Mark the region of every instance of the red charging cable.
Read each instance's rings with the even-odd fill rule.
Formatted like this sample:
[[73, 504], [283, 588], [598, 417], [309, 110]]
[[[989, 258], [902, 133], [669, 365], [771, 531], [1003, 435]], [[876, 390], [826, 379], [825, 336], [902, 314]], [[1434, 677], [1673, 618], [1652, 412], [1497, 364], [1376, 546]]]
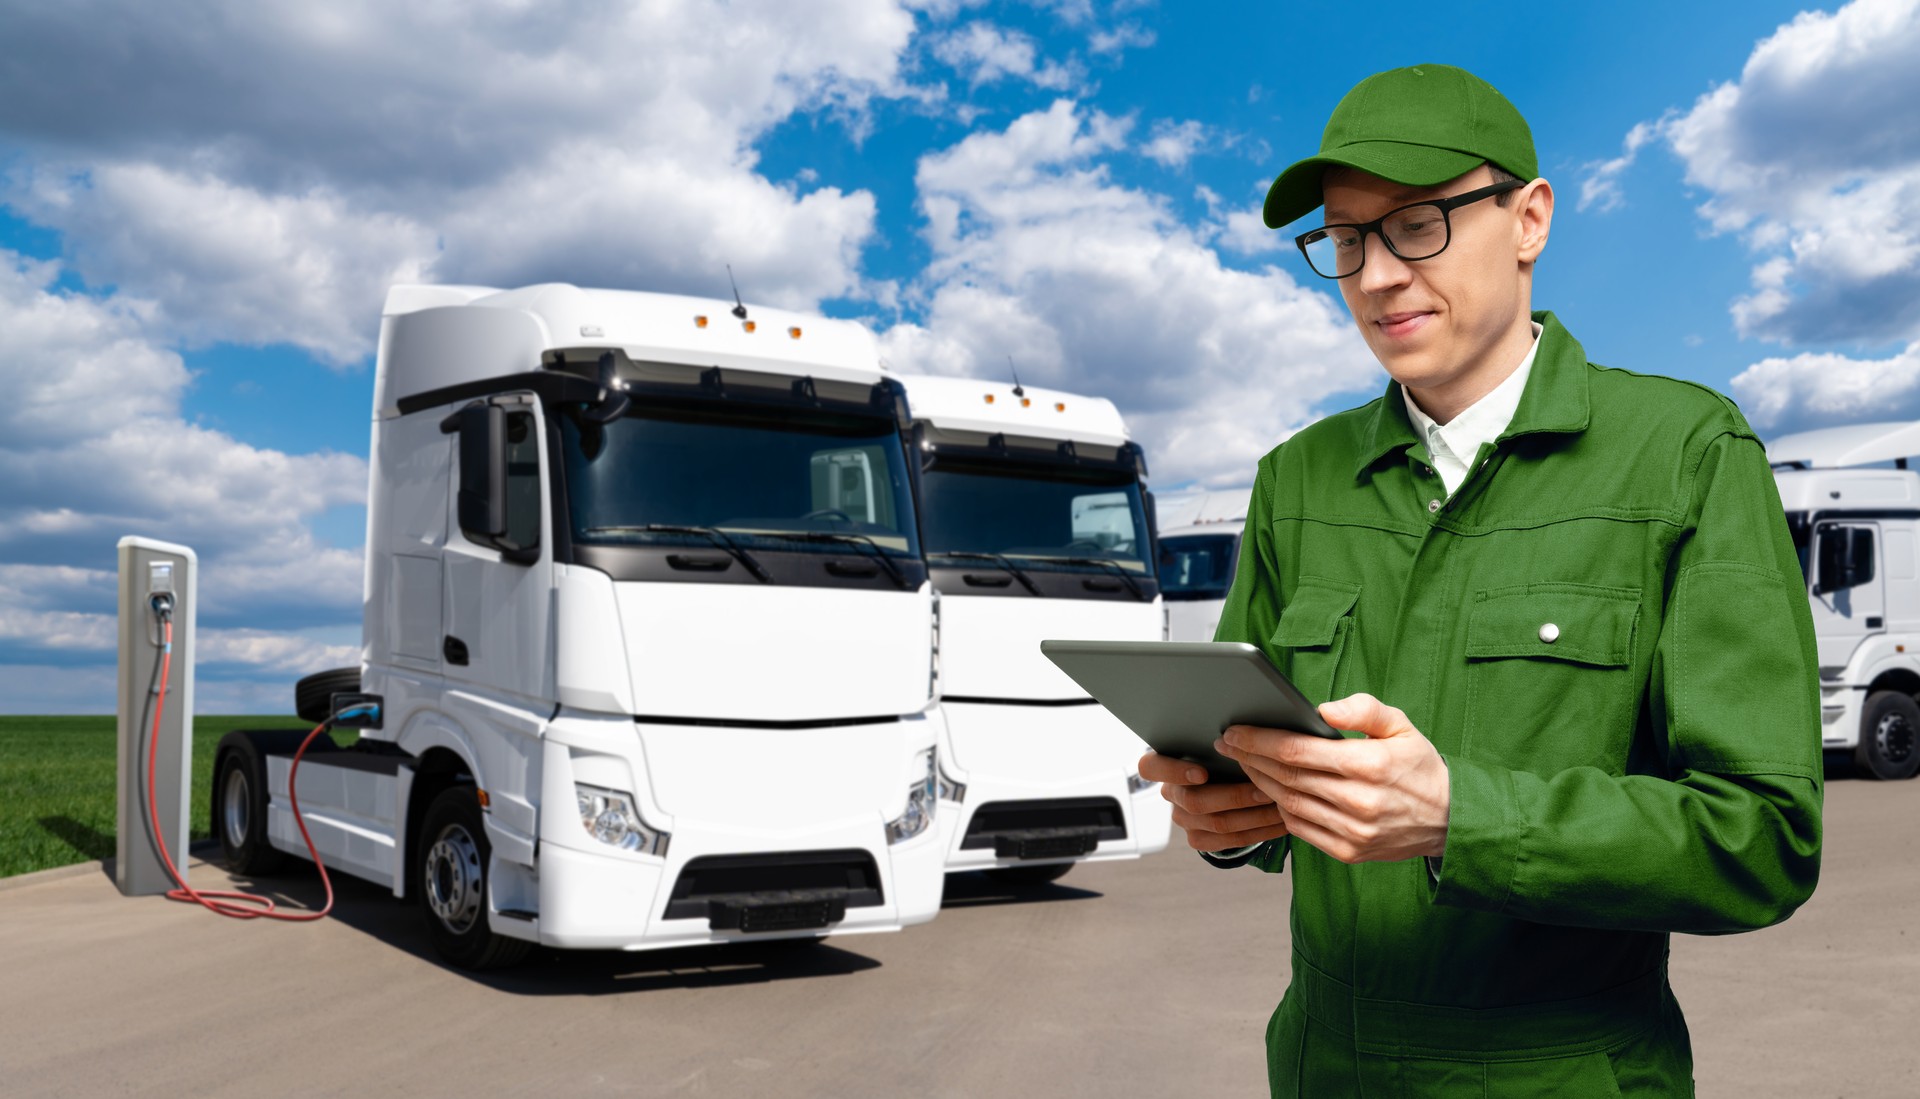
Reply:
[[164, 894], [171, 900], [195, 902], [218, 914], [243, 919], [264, 917], [290, 921], [309, 921], [324, 918], [334, 904], [334, 894], [326, 869], [309, 834], [299, 807], [296, 788], [296, 778], [301, 759], [308, 746], [327, 727], [328, 721], [316, 726], [301, 743], [294, 756], [289, 776], [289, 794], [297, 824], [326, 890], [326, 903], [320, 910], [309, 912], [279, 912], [271, 898], [241, 891], [199, 891], [190, 886], [172, 860], [161, 832], [157, 812], [155, 780], [159, 731], [171, 658], [171, 618], [162, 618], [164, 634], [163, 656], [159, 690], [151, 733], [147, 777], [147, 798], [149, 817], [156, 843], [169, 874], [179, 887]]

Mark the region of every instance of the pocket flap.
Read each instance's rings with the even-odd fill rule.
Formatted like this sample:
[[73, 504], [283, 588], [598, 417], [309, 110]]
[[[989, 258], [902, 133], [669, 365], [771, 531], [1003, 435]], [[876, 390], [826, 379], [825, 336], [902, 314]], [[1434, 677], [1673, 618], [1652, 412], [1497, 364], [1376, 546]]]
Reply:
[[1556, 583], [1536, 584], [1477, 592], [1469, 616], [1466, 654], [1469, 659], [1533, 657], [1563, 660], [1599, 666], [1625, 666], [1630, 663], [1633, 635], [1639, 609], [1639, 590]]
[[1357, 599], [1360, 585], [1320, 578], [1302, 577], [1291, 600], [1284, 607], [1271, 640], [1274, 645], [1288, 647], [1323, 647], [1332, 644], [1339, 621], [1350, 613]]

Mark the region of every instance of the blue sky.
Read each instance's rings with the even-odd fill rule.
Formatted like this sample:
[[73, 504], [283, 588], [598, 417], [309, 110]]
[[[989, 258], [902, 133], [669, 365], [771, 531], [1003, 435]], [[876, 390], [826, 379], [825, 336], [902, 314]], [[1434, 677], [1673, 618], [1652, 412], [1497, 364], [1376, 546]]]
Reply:
[[1920, 0], [1865, 0], [1808, 10], [1792, 4], [1373, 4], [1179, 4], [1138, 0], [676, 0], [414, 5], [0, 1], [0, 377], [13, 395], [0, 454], [0, 712], [103, 712], [112, 708], [114, 541], [130, 532], [194, 544], [205, 562], [200, 708], [207, 713], [285, 711], [297, 675], [356, 660], [372, 346], [384, 287], [402, 281], [581, 284], [722, 295], [730, 262], [748, 300], [865, 320], [901, 369], [999, 376], [1010, 353], [1027, 381], [1113, 396], [1150, 452], [1160, 491], [1244, 482], [1261, 452], [1318, 416], [1371, 399], [1384, 382], [1332, 293], [1256, 215], [1267, 181], [1316, 145], [1327, 114], [1352, 83], [1381, 68], [1432, 61], [1466, 66], [1499, 87], [1528, 117], [1559, 208], [1534, 290], [1602, 363], [1695, 379], [1736, 397], [1762, 434], [1920, 415], [1920, 76]]

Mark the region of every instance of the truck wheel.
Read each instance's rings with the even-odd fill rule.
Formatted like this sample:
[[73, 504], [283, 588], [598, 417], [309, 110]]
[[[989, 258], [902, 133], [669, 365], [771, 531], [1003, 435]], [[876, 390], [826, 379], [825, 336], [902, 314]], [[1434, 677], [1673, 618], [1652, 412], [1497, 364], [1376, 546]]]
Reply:
[[268, 836], [267, 776], [264, 756], [250, 739], [232, 739], [219, 754], [212, 791], [212, 825], [229, 869], [234, 873], [256, 877], [270, 875], [284, 868], [289, 856], [271, 846]]
[[336, 693], [359, 693], [361, 681], [359, 667], [324, 670], [300, 679], [295, 686], [296, 714], [303, 719], [318, 724], [332, 716], [332, 696]]
[[1920, 771], [1920, 704], [1904, 693], [1889, 690], [1870, 693], [1865, 704], [1855, 762], [1860, 771], [1874, 778], [1884, 780], [1911, 779]]
[[1075, 864], [1071, 862], [994, 868], [984, 871], [989, 879], [1003, 885], [1015, 887], [1037, 886], [1054, 882], [1065, 876]]
[[462, 969], [481, 970], [503, 967], [521, 960], [533, 944], [494, 933], [488, 923], [488, 871], [490, 848], [475, 791], [471, 786], [455, 786], [441, 792], [430, 804], [424, 817], [416, 863], [420, 877], [417, 891], [432, 940], [443, 958]]

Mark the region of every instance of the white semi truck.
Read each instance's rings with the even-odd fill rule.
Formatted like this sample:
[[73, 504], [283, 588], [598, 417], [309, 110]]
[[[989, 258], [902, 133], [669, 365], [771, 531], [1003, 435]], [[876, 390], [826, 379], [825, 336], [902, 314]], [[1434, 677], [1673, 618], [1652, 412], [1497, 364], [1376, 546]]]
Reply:
[[[458, 286], [396, 286], [384, 307], [375, 381], [361, 666], [303, 680], [301, 711], [317, 721], [350, 692], [379, 715], [352, 748], [309, 753], [300, 764], [300, 806], [325, 863], [418, 899], [436, 946], [454, 964], [480, 968], [514, 961], [530, 946], [636, 949], [893, 930], [937, 915], [945, 856], [933, 821], [941, 716], [934, 702], [934, 598], [918, 542], [905, 389], [881, 367], [873, 335], [858, 325], [697, 298], [543, 285], [508, 291]], [[219, 746], [213, 794], [215, 830], [235, 867], [257, 873], [304, 849], [287, 803], [288, 739], [235, 731]]]
[[941, 377], [903, 376], [913, 411], [920, 470], [920, 512], [928, 562], [939, 597], [942, 730], [940, 827], [948, 872], [984, 870], [1015, 884], [1057, 880], [1078, 861], [1135, 858], [1167, 847], [1172, 807], [1134, 769], [1146, 746], [1042, 655], [1038, 643], [1047, 638], [1163, 640], [1166, 622], [1152, 566], [1151, 507], [1145, 459], [1110, 401], [1038, 388]]
[[1920, 453], [1920, 424], [1879, 423], [1847, 426], [1784, 436], [1768, 444], [1767, 451], [1808, 587], [1817, 643], [1825, 750], [1849, 754], [1861, 772], [1882, 779], [1912, 778], [1920, 769], [1920, 534], [1920, 473], [1906, 467], [1909, 456]]
[[1167, 605], [1171, 641], [1212, 641], [1235, 573], [1242, 532], [1252, 489], [1248, 487], [1205, 490], [1179, 502], [1179, 507], [1162, 506], [1165, 521], [1158, 530], [1158, 574], [1162, 596]]

